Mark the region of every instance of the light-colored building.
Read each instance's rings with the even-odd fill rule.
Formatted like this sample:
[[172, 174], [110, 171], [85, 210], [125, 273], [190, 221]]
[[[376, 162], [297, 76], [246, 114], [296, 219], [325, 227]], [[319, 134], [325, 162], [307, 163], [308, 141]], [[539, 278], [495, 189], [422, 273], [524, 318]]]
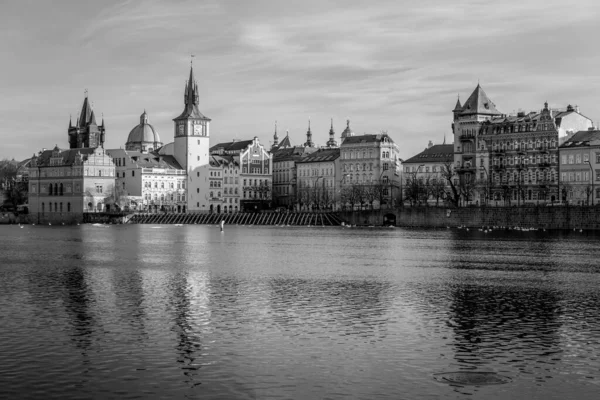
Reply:
[[102, 147], [105, 139], [104, 123], [97, 125], [93, 111], [86, 95], [76, 126], [69, 123], [68, 134], [70, 149], [60, 149], [57, 145], [51, 150], [43, 150], [31, 158], [29, 165], [29, 220], [33, 223], [73, 223], [83, 221], [83, 212], [110, 211], [114, 206], [115, 190], [114, 192], [115, 169], [112, 159]]
[[288, 132], [280, 144], [278, 141], [277, 132], [275, 129], [274, 140], [274, 144], [271, 150], [271, 154], [273, 162], [273, 197], [274, 205], [293, 209], [297, 202], [297, 169], [296, 162], [300, 160], [307, 155], [319, 150], [315, 147], [303, 146], [292, 146]]
[[125, 146], [126, 150], [142, 152], [144, 153], [151, 152], [158, 149], [163, 146], [157, 131], [148, 121], [148, 116], [145, 110], [140, 117], [140, 124], [134, 127], [130, 132]]
[[173, 156], [161, 155], [154, 153], [145, 153], [138, 151], [130, 151], [122, 149], [106, 150], [115, 163], [116, 173], [115, 191], [119, 208], [126, 211], [158, 212], [156, 211], [186, 212], [186, 191], [187, 177]]
[[[447, 179], [448, 175], [452, 173], [454, 166], [454, 144], [449, 144], [434, 145], [430, 140], [427, 148], [420, 153], [402, 162], [403, 169], [402, 196], [403, 200], [411, 204], [428, 203], [437, 205], [442, 204], [447, 197], [451, 195], [450, 184]], [[451, 177], [454, 181], [455, 186], [458, 186], [458, 177]]]
[[258, 211], [272, 206], [272, 161], [270, 152], [266, 150], [256, 136], [252, 140], [236, 141], [221, 143], [211, 147], [210, 151], [212, 155], [226, 155], [233, 156], [236, 163], [238, 163], [240, 170], [239, 180], [240, 184], [240, 211]]
[[359, 193], [359, 198], [365, 198], [356, 187], [378, 187], [383, 186], [382, 193], [375, 203], [378, 207], [383, 205], [392, 206], [398, 203], [400, 193], [401, 175], [399, 151], [398, 147], [387, 133], [376, 134], [354, 135], [350, 128], [350, 122], [347, 120], [347, 126], [342, 135], [342, 142], [340, 146], [340, 161], [341, 171], [339, 179], [343, 197], [352, 200], [345, 203], [360, 204], [355, 201], [355, 193]]
[[297, 191], [296, 200], [299, 210], [337, 210], [340, 206], [340, 148], [323, 148], [309, 154], [295, 161], [297, 174]]
[[61, 149], [56, 147], [52, 150], [45, 150], [32, 157], [29, 170], [29, 220], [33, 223], [82, 223], [84, 212], [95, 212], [110, 211], [114, 203], [115, 168], [112, 159], [101, 147], [91, 148]]
[[571, 136], [559, 147], [560, 175], [559, 197], [562, 201], [577, 205], [600, 204], [600, 131], [591, 128], [588, 130], [578, 132]]

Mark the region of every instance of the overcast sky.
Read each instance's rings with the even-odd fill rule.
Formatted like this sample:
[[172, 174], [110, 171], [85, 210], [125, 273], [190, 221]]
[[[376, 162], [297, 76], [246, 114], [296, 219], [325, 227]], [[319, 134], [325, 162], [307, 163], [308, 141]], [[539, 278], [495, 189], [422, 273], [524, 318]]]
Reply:
[[269, 146], [277, 119], [281, 140], [288, 129], [292, 144], [303, 144], [310, 117], [314, 142], [323, 145], [327, 140], [331, 117], [338, 140], [348, 118], [356, 135], [387, 130], [399, 145], [405, 159], [424, 149], [429, 140], [441, 144], [445, 134], [451, 143], [451, 119], [458, 93], [463, 102], [479, 83], [501, 112], [540, 110], [547, 99], [552, 108], [578, 104], [582, 113], [596, 121], [600, 118], [600, 6], [596, 0], [568, 1], [460, 1], [376, 1], [272, 0], [250, 1], [182, 0], [160, 1], [60, 1], [0, 0], [0, 158], [24, 159], [44, 147], [68, 147], [67, 130], [70, 113], [75, 123], [87, 87], [97, 118], [104, 114], [107, 131], [106, 149], [122, 147], [144, 108], [164, 143], [173, 141], [173, 119], [183, 110], [184, 83], [189, 74], [190, 54], [195, 54], [194, 69], [200, 92], [200, 110], [211, 119], [211, 143], [256, 137]]

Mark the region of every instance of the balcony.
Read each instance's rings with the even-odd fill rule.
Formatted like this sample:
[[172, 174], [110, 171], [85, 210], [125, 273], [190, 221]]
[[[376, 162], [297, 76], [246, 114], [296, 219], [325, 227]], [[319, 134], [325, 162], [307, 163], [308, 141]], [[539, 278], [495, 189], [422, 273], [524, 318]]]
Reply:
[[460, 135], [459, 136], [459, 140], [464, 141], [471, 140], [475, 140], [475, 138], [476, 138], [474, 134], [462, 134]]

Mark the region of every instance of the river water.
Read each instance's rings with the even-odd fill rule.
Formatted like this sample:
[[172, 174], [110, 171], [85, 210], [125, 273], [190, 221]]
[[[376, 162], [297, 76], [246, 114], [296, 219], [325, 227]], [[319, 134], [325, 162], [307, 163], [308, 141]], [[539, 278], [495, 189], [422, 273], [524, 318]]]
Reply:
[[[227, 226], [222, 234], [216, 226], [91, 225], [66, 227], [0, 226], [0, 390], [5, 398], [170, 398], [235, 399], [462, 399], [466, 397], [492, 399], [596, 399], [600, 390], [600, 236], [576, 232], [493, 232], [442, 230]], [[492, 372], [508, 382], [497, 385], [452, 384], [435, 374], [462, 371]]]

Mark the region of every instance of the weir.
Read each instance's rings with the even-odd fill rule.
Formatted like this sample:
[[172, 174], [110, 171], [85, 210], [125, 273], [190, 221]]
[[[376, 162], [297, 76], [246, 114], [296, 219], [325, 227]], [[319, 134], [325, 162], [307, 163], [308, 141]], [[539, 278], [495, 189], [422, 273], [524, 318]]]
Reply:
[[226, 225], [255, 225], [310, 226], [339, 226], [342, 222], [342, 218], [336, 212], [320, 213], [303, 212], [295, 213], [240, 213], [227, 214], [181, 213], [147, 214], [139, 213], [132, 215], [126, 223], [133, 224], [218, 224], [224, 219]]

